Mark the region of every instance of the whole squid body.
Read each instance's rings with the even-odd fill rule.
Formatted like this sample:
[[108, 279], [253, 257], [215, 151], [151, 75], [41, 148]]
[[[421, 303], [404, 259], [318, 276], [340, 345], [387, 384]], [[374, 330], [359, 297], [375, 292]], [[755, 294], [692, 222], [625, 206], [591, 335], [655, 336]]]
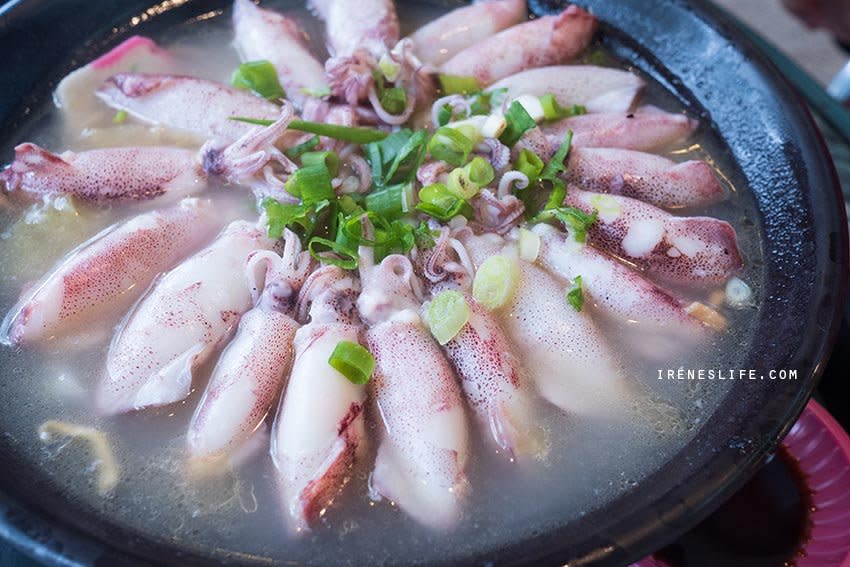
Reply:
[[418, 315], [421, 291], [409, 259], [399, 255], [388, 256], [378, 265], [374, 265], [373, 248], [360, 247], [360, 270], [363, 289], [357, 303], [361, 315], [369, 326], [366, 335], [367, 343], [377, 362], [370, 385], [370, 392], [384, 426], [369, 490], [375, 495], [388, 498], [417, 521], [435, 529], [450, 529], [458, 521], [468, 488], [465, 468], [468, 457], [468, 431], [461, 394], [450, 366]]
[[617, 69], [586, 65], [555, 65], [526, 70], [506, 77], [493, 84], [488, 90], [506, 89], [506, 95], [512, 99], [525, 94], [539, 97], [551, 93], [562, 106], [577, 104], [585, 107], [589, 113], [613, 113], [626, 112], [632, 108], [645, 87], [645, 82], [635, 74]]
[[439, 65], [463, 50], [493, 35], [526, 19], [526, 0], [477, 0], [470, 5], [458, 8], [422, 26], [410, 35], [415, 53], [422, 62], [432, 65]]
[[481, 87], [488, 86], [499, 80], [528, 69], [562, 64], [579, 55], [589, 44], [597, 28], [595, 16], [572, 4], [559, 15], [545, 16], [510, 27], [459, 52], [440, 66], [440, 72], [444, 74], [475, 77]]
[[299, 326], [294, 317], [297, 294], [311, 267], [310, 253], [302, 252], [298, 237], [287, 230], [284, 237], [285, 242], [282, 257], [269, 249], [250, 253], [245, 268], [248, 285], [252, 291], [254, 306], [241, 317], [235, 336], [223, 351], [190, 423], [187, 439], [190, 456], [198, 462], [216, 461], [218, 457], [229, 456], [241, 446], [260, 428], [283, 386], [291, 365], [293, 353], [292, 341]]
[[678, 217], [654, 206], [630, 197], [592, 193], [569, 187], [564, 204], [591, 214], [597, 212], [596, 221], [588, 228], [587, 241], [597, 248], [622, 259], [662, 281], [675, 284], [689, 283], [712, 284], [724, 282], [743, 266], [735, 230], [728, 222], [710, 217]]
[[248, 183], [258, 188], [270, 185], [279, 188], [283, 185], [266, 166], [275, 164], [288, 171], [295, 167], [274, 145], [285, 135], [292, 116], [292, 106], [286, 103], [276, 111], [276, 122], [267, 127], [251, 126], [245, 134], [233, 143], [210, 141], [198, 151], [164, 147], [120, 147], [54, 154], [29, 142], [15, 147], [15, 160], [0, 173], [5, 191], [11, 195], [27, 194], [31, 196], [69, 194], [85, 201], [101, 203], [114, 201], [180, 197], [206, 189], [208, 176], [217, 176], [232, 183]]
[[571, 144], [573, 148], [616, 148], [639, 151], [655, 151], [681, 142], [691, 135], [698, 125], [697, 121], [681, 113], [670, 113], [650, 105], [638, 107], [634, 112], [595, 112], [567, 118], [543, 127], [544, 131], [554, 144], [560, 144], [569, 130], [573, 132]]
[[570, 150], [566, 175], [567, 181], [588, 191], [632, 197], [658, 207], [670, 209], [700, 207], [716, 203], [725, 197], [724, 191], [712, 169], [707, 163], [699, 160], [690, 160], [679, 163], [657, 155], [631, 150], [611, 148], [587, 148], [577, 147]]
[[[470, 407], [496, 447], [510, 457], [524, 459], [538, 456], [543, 450], [541, 432], [535, 427], [530, 398], [531, 393], [519, 360], [494, 315], [475, 300], [471, 293], [473, 269], [461, 244], [450, 237], [448, 229], [444, 229], [443, 234], [433, 250], [420, 250], [418, 255], [423, 256], [423, 278], [433, 296], [447, 290], [454, 290], [462, 293], [469, 309], [469, 320], [453, 338], [443, 345], [444, 352], [456, 371]], [[457, 251], [457, 261], [450, 257], [453, 250]]]
[[274, 244], [261, 229], [246, 221], [233, 221], [209, 247], [199, 252], [163, 276], [127, 316], [109, 348], [105, 374], [98, 387], [96, 403], [100, 413], [113, 414], [172, 403], [184, 399], [189, 393], [194, 369], [211, 355], [228, 337], [237, 324], [241, 315], [251, 307], [251, 291], [245, 278], [232, 276], [243, 272], [248, 256], [258, 250], [270, 250]]
[[242, 60], [247, 61], [268, 60], [275, 68], [288, 99], [301, 108], [307, 96], [304, 91], [321, 91], [327, 87], [323, 65], [310, 52], [306, 44], [306, 34], [299, 27], [295, 20], [273, 11], [259, 7], [249, 0], [235, 0], [233, 6], [234, 45]]
[[335, 266], [325, 266], [312, 274], [302, 290], [298, 309], [303, 319], [309, 307], [309, 322], [296, 332], [294, 345], [296, 353], [294, 365], [285, 394], [280, 403], [272, 433], [271, 454], [278, 471], [278, 479], [290, 528], [297, 532], [309, 529], [333, 502], [351, 477], [366, 448], [364, 417], [366, 398], [366, 386], [353, 383], [329, 364], [329, 360], [336, 347], [343, 341], [359, 344], [362, 329], [355, 307], [360, 283], [350, 274]]
[[116, 74], [106, 79], [96, 92], [96, 96], [111, 107], [125, 112], [143, 122], [187, 132], [195, 136], [201, 141], [216, 139], [226, 142], [232, 142], [256, 129], [254, 125], [230, 119], [234, 117], [247, 117], [266, 120], [276, 120], [281, 115], [279, 106], [249, 92], [208, 80], [178, 75], [135, 73], [128, 72]]
[[568, 413], [590, 416], [606, 416], [624, 407], [632, 387], [623, 374], [622, 364], [586, 310], [576, 311], [568, 302], [565, 296], [566, 287], [539, 265], [519, 259], [515, 243], [495, 234], [474, 235], [469, 230], [457, 232], [477, 267], [489, 257], [499, 254], [518, 264], [519, 278], [512, 299], [502, 308], [500, 321], [514, 348], [523, 361], [525, 370], [531, 378], [542, 397]]
[[187, 199], [172, 207], [143, 214], [105, 230], [73, 251], [39, 282], [33, 285], [9, 314], [0, 332], [5, 341], [17, 344], [53, 339], [84, 330], [87, 326], [110, 319], [116, 320], [150, 284], [158, 274], [172, 267], [181, 259], [196, 250], [220, 225], [216, 219], [210, 201]]
[[541, 222], [531, 229], [540, 237], [541, 243], [538, 260], [544, 266], [570, 284], [580, 277], [586, 304], [591, 305], [627, 329], [626, 337], [640, 353], [650, 358], [669, 357], [675, 352], [685, 352], [695, 344], [707, 338], [707, 329], [696, 319], [689, 315], [683, 303], [671, 294], [622, 263], [589, 245], [577, 242], [574, 238], [550, 225]]

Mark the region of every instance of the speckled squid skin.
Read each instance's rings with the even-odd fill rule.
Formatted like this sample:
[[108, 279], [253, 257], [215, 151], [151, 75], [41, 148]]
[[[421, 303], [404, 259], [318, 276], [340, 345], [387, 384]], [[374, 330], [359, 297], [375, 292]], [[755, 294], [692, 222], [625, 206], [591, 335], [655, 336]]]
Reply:
[[[447, 278], [429, 285], [432, 296], [446, 290], [461, 291], [470, 310], [469, 322], [442, 347], [459, 378], [466, 400], [494, 447], [510, 458], [525, 459], [539, 456], [543, 450], [541, 432], [535, 427], [530, 398], [530, 387], [519, 360], [498, 321], [496, 315], [480, 305], [471, 295], [472, 276], [459, 264], [446, 260], [436, 262]], [[446, 251], [439, 250], [434, 252], [446, 258]], [[430, 251], [419, 251], [426, 254]]]
[[119, 73], [107, 79], [96, 92], [97, 97], [113, 108], [124, 111], [144, 122], [192, 133], [201, 140], [217, 139], [232, 142], [256, 129], [255, 125], [229, 119], [234, 116], [247, 117], [268, 120], [276, 120], [280, 114], [279, 106], [249, 92], [211, 81], [192, 77], [177, 75], [134, 73]]
[[311, 8], [326, 24], [326, 36], [332, 57], [349, 57], [359, 50], [364, 50], [377, 59], [385, 52], [392, 48], [399, 40], [399, 22], [393, 0], [363, 0], [356, 2], [348, 0], [310, 0], [309, 4]]
[[4, 183], [6, 192], [12, 195], [22, 192], [31, 195], [68, 194], [85, 201], [102, 203], [114, 201], [145, 200], [163, 196], [180, 197], [206, 188], [205, 178], [196, 159], [196, 152], [186, 149], [163, 147], [123, 147], [54, 154], [32, 143], [22, 143], [15, 148], [15, 160], [0, 173], [0, 182]]
[[271, 249], [273, 245], [261, 229], [246, 221], [235, 221], [229, 225], [211, 245], [182, 263], [155, 283], [150, 291], [128, 315], [110, 346], [105, 373], [97, 392], [97, 409], [104, 414], [113, 414], [176, 402], [186, 397], [190, 391], [193, 369], [213, 353], [235, 328], [241, 315], [251, 307], [251, 292], [246, 281], [233, 275], [241, 272], [248, 256], [256, 250]]
[[[623, 374], [621, 363], [586, 310], [578, 312], [567, 302], [565, 295], [566, 287], [537, 264], [518, 260], [520, 268], [520, 277], [512, 302], [504, 307], [500, 315], [500, 321], [542, 397], [567, 412], [583, 415], [603, 416], [622, 408], [632, 388]], [[513, 244], [493, 233], [478, 236], [466, 235], [463, 240], [475, 264], [479, 265], [490, 256], [500, 254], [516, 257], [517, 252]]]
[[310, 304], [310, 322], [297, 331], [295, 338], [295, 362], [285, 394], [280, 403], [272, 434], [271, 455], [276, 466], [289, 528], [296, 532], [308, 531], [332, 504], [351, 477], [366, 448], [364, 414], [366, 399], [366, 386], [353, 383], [329, 364], [330, 355], [341, 341], [360, 343], [362, 328], [354, 306], [359, 290], [358, 281], [338, 267], [325, 266], [312, 275], [304, 289], [299, 303]]
[[365, 335], [369, 349], [376, 358], [376, 367], [368, 387], [384, 428], [369, 488], [373, 495], [390, 499], [418, 522], [435, 529], [450, 529], [458, 521], [468, 488], [465, 467], [468, 456], [468, 431], [460, 389], [450, 366], [418, 315], [419, 303], [415, 290], [419, 284], [409, 260], [405, 256], [390, 255], [377, 266], [372, 265], [372, 249], [361, 247], [361, 276], [363, 291], [358, 301], [359, 312], [370, 325]]
[[677, 163], [658, 155], [631, 150], [612, 148], [585, 148], [577, 147], [570, 150], [566, 177], [568, 181], [588, 191], [631, 197], [661, 208], [672, 209], [701, 207], [716, 203], [725, 197], [724, 191], [711, 167], [703, 161], [693, 160]]
[[415, 53], [425, 63], [438, 66], [463, 50], [511, 26], [518, 24], [526, 19], [526, 0], [479, 0], [470, 5], [458, 8], [418, 28], [410, 37], [413, 41]]
[[197, 460], [211, 460], [234, 453], [260, 427], [279, 395], [291, 366], [293, 354], [292, 343], [299, 325], [294, 318], [295, 299], [311, 265], [309, 254], [301, 251], [300, 243], [294, 234], [287, 230], [283, 257], [272, 251], [263, 250], [250, 254], [245, 267], [248, 283], [254, 291], [255, 306], [242, 316], [235, 336], [222, 352], [189, 426], [187, 440], [190, 457]]
[[625, 265], [589, 245], [576, 242], [565, 233], [548, 224], [538, 224], [531, 229], [542, 239], [538, 261], [553, 273], [561, 277], [566, 285], [570, 285], [576, 277], [580, 276], [586, 305], [606, 314], [628, 329], [627, 337], [633, 337], [632, 346], [643, 354], [654, 358], [671, 356], [678, 345], [683, 353], [689, 347], [708, 338], [707, 328], [687, 313], [682, 302], [668, 292]]
[[631, 109], [645, 86], [644, 81], [635, 74], [617, 69], [586, 65], [555, 65], [526, 70], [501, 79], [491, 86], [491, 90], [503, 88], [507, 89], [507, 96], [514, 98], [524, 94], [534, 95], [539, 97], [549, 93], [553, 94], [561, 105], [584, 105], [589, 113], [600, 113], [625, 112]]
[[697, 128], [699, 122], [681, 113], [669, 113], [651, 105], [640, 107], [633, 112], [593, 112], [568, 118], [543, 126], [543, 130], [554, 144], [561, 144], [568, 130], [573, 132], [571, 148], [613, 148], [649, 152], [665, 148], [683, 141]]
[[588, 231], [588, 242], [606, 252], [622, 258], [663, 281], [678, 284], [712, 284], [724, 282], [743, 266], [735, 231], [728, 222], [709, 217], [677, 217], [652, 205], [624, 196], [595, 194], [572, 187], [568, 190], [564, 204], [578, 208], [588, 213], [598, 209], [598, 217]]
[[211, 203], [205, 200], [187, 199], [173, 207], [140, 215], [104, 231], [72, 252], [28, 292], [10, 313], [0, 334], [5, 341], [17, 344], [60, 338], [83, 329], [85, 325], [117, 319], [150, 284], [155, 277], [198, 248], [220, 224], [215, 217]]
[[260, 8], [249, 0], [235, 0], [233, 6], [234, 45], [243, 61], [267, 60], [275, 67], [280, 82], [287, 94], [287, 98], [301, 108], [306, 98], [303, 89], [318, 90], [327, 87], [324, 72], [324, 66], [311, 53], [306, 44], [306, 35], [294, 20], [271, 10]]
[[580, 54], [590, 42], [596, 30], [597, 21], [591, 14], [572, 4], [557, 16], [546, 16], [515, 25], [461, 51], [441, 65], [440, 71], [445, 74], [475, 77], [481, 86], [488, 86], [501, 79], [528, 69], [565, 63]]

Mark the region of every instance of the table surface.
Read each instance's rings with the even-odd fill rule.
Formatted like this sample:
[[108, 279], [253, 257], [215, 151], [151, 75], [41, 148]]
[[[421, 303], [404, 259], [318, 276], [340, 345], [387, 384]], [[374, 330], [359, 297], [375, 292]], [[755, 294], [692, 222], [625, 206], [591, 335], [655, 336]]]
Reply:
[[[837, 419], [850, 432], [850, 385], [846, 379], [847, 370], [850, 366], [850, 328], [847, 317], [850, 312], [850, 301], [845, 310], [845, 318], [834, 353], [826, 369], [815, 396]], [[822, 33], [815, 33], [805, 40], [782, 41], [783, 50], [795, 61], [806, 66], [806, 71], [800, 68], [790, 70], [805, 78], [812, 76], [823, 85], [848, 57], [834, 47]], [[801, 25], [789, 20], [788, 16], [780, 13], [779, 0], [716, 0], [716, 2], [763, 33], [776, 37], [773, 32], [787, 37], [799, 37]], [[846, 207], [850, 208], [850, 145], [816, 116], [825, 136], [842, 182]], [[0, 567], [39, 567], [39, 563], [18, 553], [0, 542]], [[747, 562], [735, 562], [741, 567], [747, 567]], [[797, 32], [789, 36], [789, 30]], [[699, 532], [701, 528], [697, 527], [693, 532]]]

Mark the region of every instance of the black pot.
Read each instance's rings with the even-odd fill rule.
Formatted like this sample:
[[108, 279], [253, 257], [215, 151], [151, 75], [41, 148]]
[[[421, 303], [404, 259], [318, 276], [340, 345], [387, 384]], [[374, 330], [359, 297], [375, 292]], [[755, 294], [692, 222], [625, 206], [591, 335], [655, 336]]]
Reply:
[[[825, 145], [804, 105], [779, 74], [722, 13], [709, 4], [679, 0], [581, 0], [602, 20], [601, 40], [606, 48], [663, 84], [709, 125], [755, 199], [762, 229], [764, 288], [755, 339], [745, 366], [759, 372], [790, 367], [800, 371], [796, 385], [768, 381], [737, 386], [699, 435], [678, 455], [636, 489], [576, 522], [525, 540], [451, 559], [450, 564], [541, 565], [622, 565], [657, 549], [700, 521], [745, 482], [775, 448], [804, 407], [827, 358], [837, 329], [846, 287], [848, 245], [843, 200]], [[28, 107], [46, 99], [61, 76], [132, 33], [147, 34], [225, 5], [222, 1], [161, 2], [140, 25], [129, 27], [130, 18], [148, 9], [152, 0], [125, 0], [118, 2], [20, 0], [8, 3], [0, 12], [0, 122], [8, 139], [26, 119]], [[42, 472], [20, 457], [4, 437], [0, 437], [0, 535], [28, 553], [56, 565], [210, 565], [211, 560], [184, 552], [167, 543], [151, 541], [113, 525], [57, 492]], [[530, 1], [537, 13], [558, 9], [562, 2]]]

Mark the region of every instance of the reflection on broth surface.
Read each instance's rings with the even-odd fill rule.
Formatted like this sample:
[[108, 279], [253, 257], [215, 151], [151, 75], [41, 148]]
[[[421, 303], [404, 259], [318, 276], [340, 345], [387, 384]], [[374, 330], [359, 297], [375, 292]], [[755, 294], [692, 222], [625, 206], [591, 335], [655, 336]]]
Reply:
[[[321, 101], [322, 85], [299, 83], [299, 64], [277, 72], [300, 120], [379, 131], [417, 105], [406, 124], [457, 131], [470, 145], [458, 163], [451, 132], [443, 145], [406, 130], [411, 154], [372, 155], [359, 144], [307, 134], [286, 120], [264, 127], [226, 118], [279, 119], [278, 103], [224, 87], [240, 64], [230, 11], [185, 23], [132, 47], [130, 67], [118, 69], [109, 57], [78, 73], [57, 92], [58, 109], [46, 102], [3, 151], [10, 162], [14, 145], [28, 141], [57, 154], [119, 147], [182, 148], [192, 163], [139, 199], [88, 199], [56, 192], [67, 175], [33, 189], [45, 170], [5, 177], [12, 206], [0, 210], [0, 307], [10, 312], [4, 327], [8, 343], [0, 352], [0, 429], [68, 495], [133, 530], [205, 553], [245, 560], [303, 561], [320, 565], [428, 562], [469, 550], [491, 549], [575, 520], [632, 489], [677, 453], [715, 410], [733, 382], [658, 380], [659, 368], [738, 368], [748, 348], [760, 289], [760, 245], [752, 201], [711, 132], [657, 84], [647, 81], [637, 109], [631, 107], [641, 81], [594, 45], [572, 44], [593, 25], [574, 12], [516, 31], [523, 2], [499, 0], [467, 39], [433, 51], [434, 28], [424, 28], [396, 50], [378, 40], [394, 34], [379, 21], [376, 42], [334, 35], [328, 77], [335, 106]], [[460, 72], [508, 89], [495, 96], [443, 93], [418, 77], [427, 70], [468, 68], [484, 42], [504, 28], [528, 51], [539, 49], [527, 37], [545, 27], [567, 26], [571, 69], [525, 69], [566, 63], [549, 55]], [[333, 2], [317, 2], [317, 17], [295, 2], [267, 2], [262, 6], [292, 16], [309, 39], [288, 28], [284, 40], [323, 62], [330, 55], [323, 40], [347, 14]], [[104, 497], [97, 490], [103, 466], [91, 444], [72, 435], [39, 440], [39, 426], [50, 419], [104, 432], [119, 470], [118, 484]], [[342, 216], [317, 214], [316, 226], [280, 221], [280, 211], [307, 202], [321, 178], [299, 186], [295, 168], [328, 174], [332, 194], [317, 200]], [[54, 290], [45, 276], [72, 250], [119, 222], [75, 255], [77, 293], [57, 307], [72, 275]], [[366, 387], [351, 377], [365, 367], [350, 353], [344, 370], [326, 363], [342, 342], [362, 344], [376, 367]], [[214, 82], [201, 100], [193, 83], [113, 81], [108, 93], [101, 84], [119, 72], [188, 76]], [[441, 14], [437, 9], [397, 2], [402, 38]], [[253, 21], [255, 7], [236, 3], [251, 34], [283, 29], [274, 17]], [[274, 61], [262, 35], [236, 41], [245, 57]], [[404, 203], [394, 212], [358, 195], [364, 189]], [[716, 237], [719, 218], [733, 227], [744, 266], [736, 263], [735, 236]], [[278, 240], [285, 223], [314, 254], [298, 254], [298, 239]], [[319, 268], [327, 260], [317, 236], [334, 244], [336, 265]], [[211, 244], [226, 226], [242, 236]], [[561, 180], [568, 200], [549, 206]], [[358, 205], [371, 211], [368, 221], [358, 221]], [[312, 152], [287, 151], [306, 142]]]

